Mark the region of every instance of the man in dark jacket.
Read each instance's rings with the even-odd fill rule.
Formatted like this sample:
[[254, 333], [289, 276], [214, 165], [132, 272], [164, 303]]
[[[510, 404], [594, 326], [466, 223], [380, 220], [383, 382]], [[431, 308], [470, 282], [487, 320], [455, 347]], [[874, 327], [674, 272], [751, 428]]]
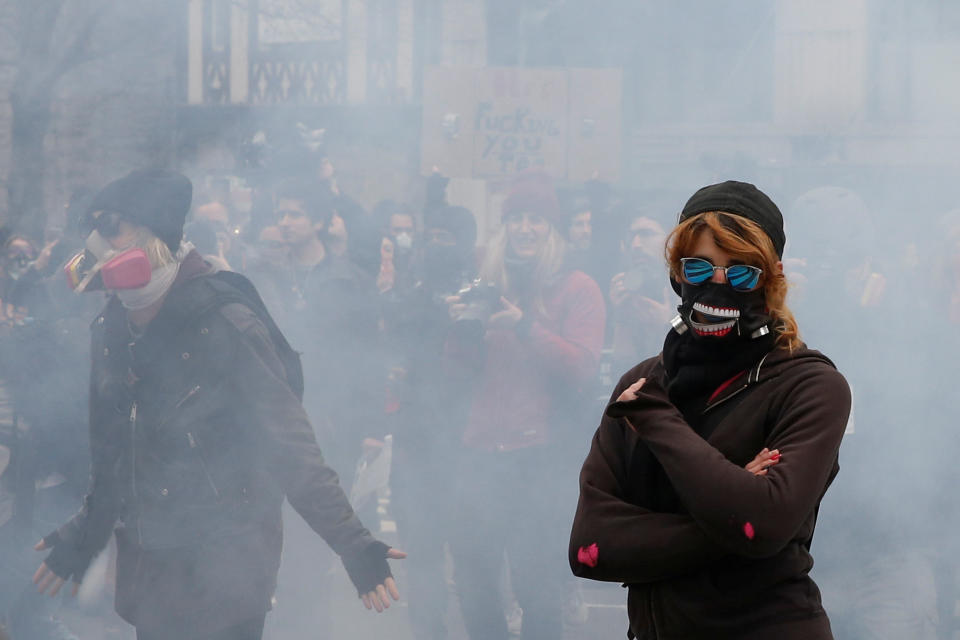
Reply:
[[282, 540], [281, 507], [284, 496], [340, 556], [365, 605], [381, 610], [398, 596], [386, 559], [405, 555], [374, 539], [353, 513], [332, 469], [326, 465], [298, 396], [303, 386], [298, 361], [249, 282], [233, 273], [216, 273], [180, 238], [193, 189], [188, 179], [171, 171], [136, 171], [101, 190], [90, 207], [88, 251], [67, 265], [82, 291], [100, 284], [115, 293], [93, 324], [90, 396], [91, 486], [80, 513], [37, 545], [38, 550], [53, 549], [34, 577], [40, 588], [55, 594], [67, 579], [79, 585], [90, 563], [116, 531], [118, 549], [116, 606], [118, 613], [137, 628], [138, 639], [259, 639], [275, 587]]
[[382, 370], [379, 342], [380, 313], [374, 280], [346, 256], [336, 256], [330, 249], [330, 227], [338, 204], [322, 186], [302, 179], [291, 179], [278, 186], [275, 193], [275, 217], [284, 239], [289, 243], [293, 265], [293, 283], [278, 321], [291, 342], [303, 355], [307, 384], [305, 405], [310, 416], [317, 422], [324, 416], [330, 422], [318, 425], [318, 437], [327, 454], [328, 463], [342, 475], [354, 471], [365, 436], [383, 436], [378, 425], [385, 376], [371, 379], [371, 373]]

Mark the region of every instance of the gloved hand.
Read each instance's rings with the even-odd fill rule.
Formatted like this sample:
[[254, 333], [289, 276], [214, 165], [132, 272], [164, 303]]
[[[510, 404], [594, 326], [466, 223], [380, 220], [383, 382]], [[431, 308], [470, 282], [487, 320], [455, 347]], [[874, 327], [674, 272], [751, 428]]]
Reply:
[[74, 583], [72, 593], [76, 595], [80, 584], [95, 554], [78, 547], [63, 539], [59, 531], [55, 530], [46, 536], [33, 547], [38, 551], [53, 549], [35, 573], [33, 580], [41, 594], [49, 589], [49, 595], [55, 596], [66, 581], [72, 579]]
[[359, 553], [341, 557], [344, 566], [359, 595], [368, 609], [374, 608], [379, 612], [390, 607], [388, 595], [395, 600], [399, 600], [399, 592], [393, 579], [387, 559], [402, 559], [406, 557], [406, 553], [392, 548], [380, 541], [373, 541]]

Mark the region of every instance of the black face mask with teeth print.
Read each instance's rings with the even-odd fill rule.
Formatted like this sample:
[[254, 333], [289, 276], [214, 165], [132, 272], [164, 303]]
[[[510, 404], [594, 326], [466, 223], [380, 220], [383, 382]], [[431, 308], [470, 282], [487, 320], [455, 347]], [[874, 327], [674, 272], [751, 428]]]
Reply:
[[[729, 285], [708, 282], [698, 286], [686, 284], [675, 286], [682, 298], [682, 304], [678, 308], [685, 327], [681, 326], [681, 331], [670, 330], [665, 339], [662, 356], [667, 376], [667, 390], [670, 400], [691, 419], [700, 414], [710, 396], [720, 385], [750, 368], [775, 346], [776, 336], [772, 326], [772, 319], [767, 312], [762, 289], [744, 293], [735, 292]], [[694, 320], [694, 310], [704, 314], [705, 319], [717, 322], [701, 323]]]
[[[693, 337], [713, 340], [728, 339], [754, 339], [771, 332], [773, 320], [767, 310], [763, 288], [748, 292], [738, 292], [725, 283], [706, 282], [699, 285], [692, 285], [684, 282], [679, 284], [679, 293], [682, 301], [677, 310]], [[695, 312], [699, 312], [706, 321], [698, 322], [695, 318]]]

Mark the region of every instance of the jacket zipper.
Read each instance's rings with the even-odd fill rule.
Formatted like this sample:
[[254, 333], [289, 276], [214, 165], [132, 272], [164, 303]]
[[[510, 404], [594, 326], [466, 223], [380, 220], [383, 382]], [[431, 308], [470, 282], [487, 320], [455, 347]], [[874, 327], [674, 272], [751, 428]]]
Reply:
[[709, 405], [702, 411], [701, 415], [703, 415], [714, 408], [724, 403], [737, 395], [750, 386], [749, 379], [746, 385], [745, 384], [735, 391]]
[[136, 451], [137, 403], [135, 400], [132, 405], [129, 419], [131, 424], [131, 486], [134, 503], [137, 504], [136, 527], [138, 544], [142, 546], [142, 538], [141, 515], [139, 511], [139, 501], [137, 488], [136, 469]]
[[220, 493], [210, 474], [202, 447], [199, 444], [191, 432], [187, 432], [187, 436], [190, 448], [196, 449], [206, 478], [217, 499], [220, 499]]
[[186, 396], [181, 399], [173, 408], [178, 409], [188, 400], [193, 396], [200, 391], [200, 385], [197, 385], [188, 392]]
[[173, 417], [171, 413], [172, 411], [180, 408], [192, 397], [200, 391], [200, 385], [196, 385], [172, 407], [165, 411], [166, 416], [157, 423], [156, 428], [159, 429], [165, 426]]
[[[194, 436], [191, 431], [186, 433], [189, 445], [191, 449], [196, 449], [199, 458], [206, 478], [217, 499], [220, 499], [220, 492], [213, 480], [208, 467], [203, 450]], [[178, 409], [189, 399], [200, 391], [200, 385], [196, 385], [189, 393], [176, 404], [175, 408]]]
[[737, 390], [733, 392], [712, 404], [709, 405], [703, 410], [701, 415], [705, 414], [715, 407], [725, 402], [738, 394], [751, 385], [752, 383], [759, 382], [760, 375], [760, 371], [769, 354], [768, 352], [755, 367], [748, 371], [746, 384], [745, 384]]

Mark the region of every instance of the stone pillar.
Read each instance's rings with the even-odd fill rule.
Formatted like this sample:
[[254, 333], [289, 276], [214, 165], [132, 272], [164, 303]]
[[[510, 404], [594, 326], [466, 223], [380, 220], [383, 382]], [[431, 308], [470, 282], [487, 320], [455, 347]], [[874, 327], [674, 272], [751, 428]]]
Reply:
[[188, 67], [187, 76], [187, 102], [194, 105], [203, 103], [204, 87], [203, 46], [203, 0], [188, 0], [187, 39], [188, 48], [187, 63]]
[[347, 104], [364, 104], [366, 100], [367, 78], [367, 5], [366, 0], [346, 0], [347, 10], [345, 17], [347, 27], [346, 32], [346, 62]]
[[398, 4], [397, 45], [396, 82], [396, 89], [403, 102], [408, 102], [413, 94], [414, 72], [414, 0], [397, 0]]
[[250, 17], [249, 4], [236, 2], [231, 4], [230, 13], [230, 102], [236, 104], [246, 104], [249, 99], [249, 23]]

